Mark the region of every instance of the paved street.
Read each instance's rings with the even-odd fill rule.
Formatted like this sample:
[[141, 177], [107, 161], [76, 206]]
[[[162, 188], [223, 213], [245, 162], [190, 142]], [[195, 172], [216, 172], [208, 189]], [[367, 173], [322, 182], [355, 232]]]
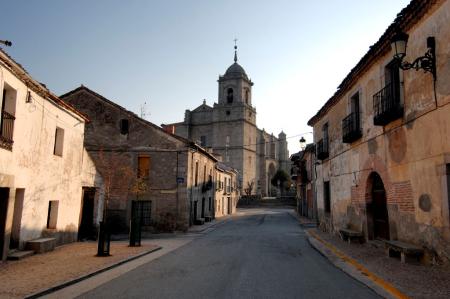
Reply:
[[190, 243], [133, 270], [83, 295], [82, 298], [236, 298], [377, 298], [376, 294], [334, 267], [308, 244], [304, 232], [296, 220], [284, 209], [255, 208], [241, 211], [228, 222], [219, 225], [213, 230], [199, 235]]

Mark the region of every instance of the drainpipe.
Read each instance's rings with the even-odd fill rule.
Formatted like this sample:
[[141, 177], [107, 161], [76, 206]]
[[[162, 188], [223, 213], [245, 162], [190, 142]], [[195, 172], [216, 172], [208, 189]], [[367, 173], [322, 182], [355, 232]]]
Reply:
[[175, 227], [179, 226], [178, 225], [179, 213], [179, 184], [178, 180], [179, 174], [179, 151], [177, 151], [176, 154], [176, 208], [175, 223]]

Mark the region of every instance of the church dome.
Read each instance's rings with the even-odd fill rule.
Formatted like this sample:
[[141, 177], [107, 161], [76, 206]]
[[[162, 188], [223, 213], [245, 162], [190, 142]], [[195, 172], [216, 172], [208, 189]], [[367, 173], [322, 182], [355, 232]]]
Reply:
[[226, 70], [225, 75], [226, 76], [228, 77], [233, 76], [242, 76], [247, 79], [247, 75], [245, 71], [242, 66], [241, 66], [236, 62], [235, 62]]

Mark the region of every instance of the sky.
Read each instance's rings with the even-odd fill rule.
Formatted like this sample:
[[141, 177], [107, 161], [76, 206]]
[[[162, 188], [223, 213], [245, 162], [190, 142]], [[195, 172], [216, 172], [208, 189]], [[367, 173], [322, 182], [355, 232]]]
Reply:
[[277, 135], [283, 130], [288, 137], [290, 154], [300, 151], [299, 138], [303, 136], [312, 143], [312, 129], [306, 123], [334, 93], [343, 79], [392, 22], [397, 14], [410, 2], [406, 0], [324, 0], [320, 1], [292, 0], [251, 0], [247, 1], [173, 0], [158, 1], [132, 0], [123, 1], [113, 0], [43, 0], [37, 1], [15, 0], [2, 0], [2, 16], [0, 20], [0, 39], [13, 41], [12, 47], [2, 48], [19, 63], [37, 80], [45, 84], [54, 94], [61, 95], [78, 87], [82, 84], [139, 115], [141, 107], [145, 107], [146, 119], [158, 125], [182, 121], [186, 109], [194, 110], [205, 99], [211, 107], [218, 97], [218, 79], [234, 61], [234, 38], [238, 39], [238, 61], [254, 83], [252, 91], [252, 104], [257, 108], [257, 126]]

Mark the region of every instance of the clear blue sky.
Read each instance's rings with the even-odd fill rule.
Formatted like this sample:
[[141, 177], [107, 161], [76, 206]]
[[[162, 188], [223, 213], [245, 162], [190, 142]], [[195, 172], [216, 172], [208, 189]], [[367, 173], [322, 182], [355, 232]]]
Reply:
[[[157, 124], [182, 121], [185, 109], [195, 109], [205, 98], [210, 106], [217, 101], [217, 79], [233, 61], [233, 39], [237, 36], [239, 62], [255, 84], [253, 88], [253, 104], [257, 108], [257, 125], [277, 135], [283, 129], [288, 137], [313, 130], [305, 124], [335, 91], [340, 82], [390, 24], [400, 10], [408, 4], [407, 0], [350, 1], [346, 0], [313, 1], [295, 0], [264, 1], [260, 0], [246, 1], [175, 0], [157, 1], [131, 0], [124, 1], [88, 0], [68, 1], [46, 0], [34, 1], [3, 1], [0, 22], [0, 38], [13, 41], [13, 47], [5, 49], [13, 58], [24, 66], [35, 79], [46, 84], [54, 93], [60, 95], [83, 84], [132, 111], [139, 113], [140, 105], [147, 101], [147, 119]], [[299, 150], [298, 137], [289, 139], [291, 153]], [[309, 142], [313, 140], [310, 134], [305, 136]]]

